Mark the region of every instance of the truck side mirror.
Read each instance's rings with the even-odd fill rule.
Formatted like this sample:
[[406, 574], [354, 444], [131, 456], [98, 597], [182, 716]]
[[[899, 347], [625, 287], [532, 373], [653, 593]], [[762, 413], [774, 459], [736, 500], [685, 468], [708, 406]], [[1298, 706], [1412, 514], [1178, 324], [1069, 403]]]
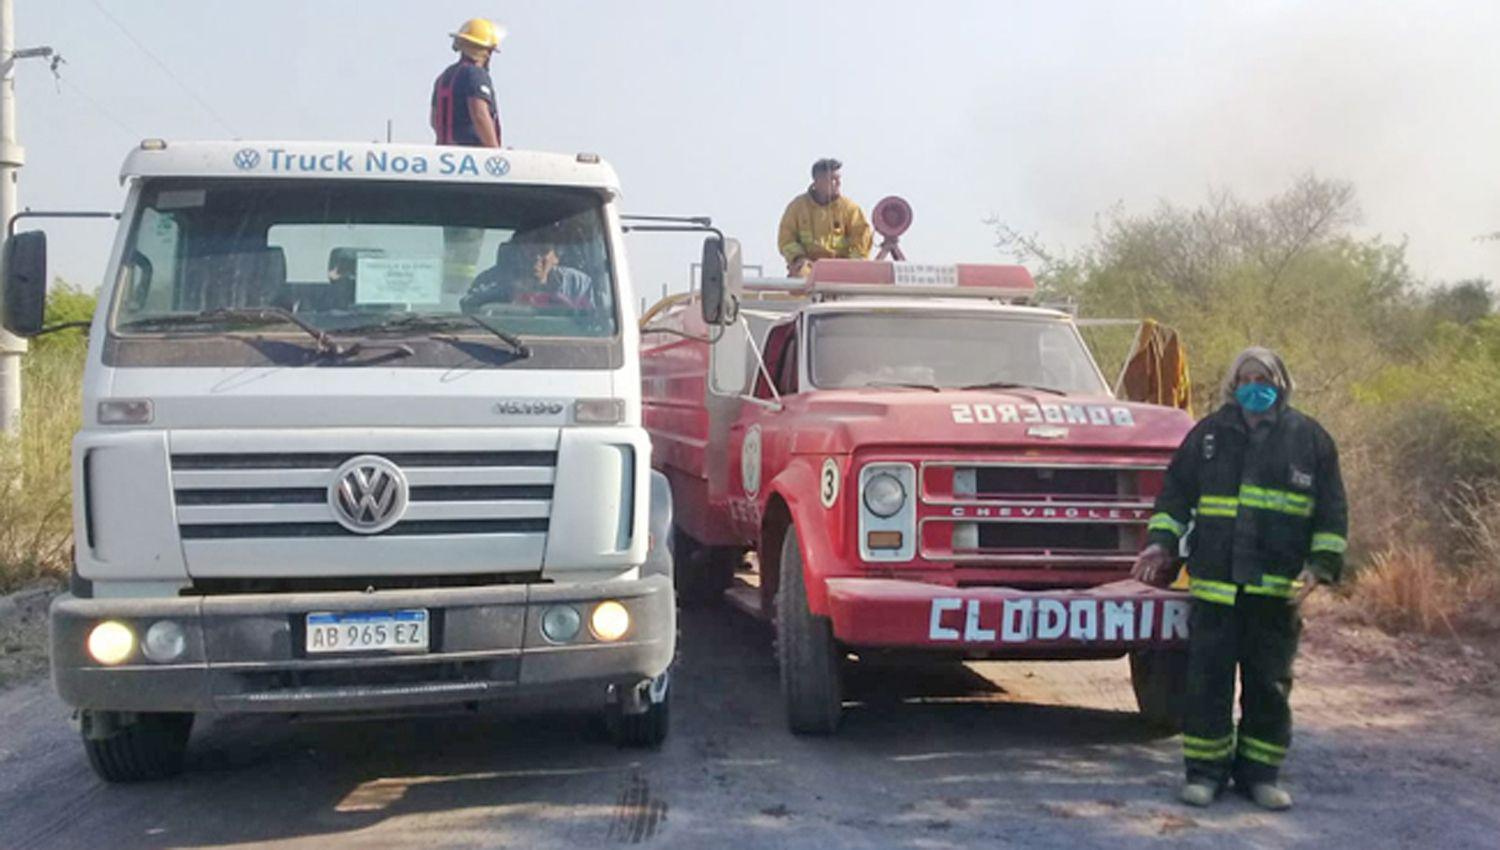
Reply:
[[739, 244], [737, 240], [711, 236], [704, 241], [701, 268], [701, 296], [702, 316], [706, 324], [713, 326], [725, 326], [734, 322], [738, 314], [738, 296], [742, 279], [742, 265]]
[[25, 338], [37, 335], [43, 329], [46, 300], [46, 234], [40, 230], [12, 235], [5, 243], [3, 262], [4, 268], [3, 290], [0, 294], [0, 305], [3, 309], [3, 327], [14, 335]]

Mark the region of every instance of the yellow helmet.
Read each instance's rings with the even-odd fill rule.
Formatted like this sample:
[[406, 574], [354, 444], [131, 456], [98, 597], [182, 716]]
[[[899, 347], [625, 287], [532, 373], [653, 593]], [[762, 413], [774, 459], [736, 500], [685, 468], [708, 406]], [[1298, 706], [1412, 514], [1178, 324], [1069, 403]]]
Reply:
[[475, 18], [467, 21], [454, 33], [450, 33], [457, 47], [459, 42], [486, 50], [496, 50], [507, 33], [504, 28], [487, 19]]

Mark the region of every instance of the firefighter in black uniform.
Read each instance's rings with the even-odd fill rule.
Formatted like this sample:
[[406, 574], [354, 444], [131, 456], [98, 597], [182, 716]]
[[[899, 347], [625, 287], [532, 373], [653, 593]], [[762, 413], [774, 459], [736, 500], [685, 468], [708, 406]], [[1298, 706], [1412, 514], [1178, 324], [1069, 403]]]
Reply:
[[[1226, 378], [1224, 405], [1193, 428], [1173, 457], [1149, 524], [1149, 540], [1132, 573], [1147, 584], [1166, 585], [1175, 578], [1180, 539], [1187, 534], [1189, 589], [1193, 596], [1183, 742], [1187, 776], [1179, 797], [1190, 805], [1209, 806], [1229, 783], [1265, 809], [1290, 808], [1291, 797], [1276, 781], [1291, 742], [1290, 694], [1293, 663], [1301, 627], [1300, 604], [1316, 585], [1338, 581], [1347, 544], [1347, 508], [1334, 440], [1315, 420], [1288, 406], [1294, 383], [1282, 360], [1270, 350], [1252, 347], [1237, 357]], [[1241, 681], [1241, 717], [1237, 731], [1232, 722], [1236, 667]]]
[[476, 18], [465, 22], [458, 32], [451, 34], [453, 49], [461, 54], [459, 60], [444, 70], [434, 83], [431, 105], [430, 122], [438, 144], [501, 148], [501, 131], [493, 84], [488, 71], [491, 58], [505, 35], [505, 30], [489, 20]]

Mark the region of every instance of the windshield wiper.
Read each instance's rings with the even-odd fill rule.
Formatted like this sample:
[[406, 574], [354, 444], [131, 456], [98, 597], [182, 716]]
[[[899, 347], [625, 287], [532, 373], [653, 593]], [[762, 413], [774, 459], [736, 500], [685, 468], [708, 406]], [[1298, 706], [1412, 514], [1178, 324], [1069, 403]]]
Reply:
[[862, 386], [871, 387], [906, 388], [928, 390], [935, 392], [941, 392], [942, 388], [933, 384], [914, 382], [869, 381]]
[[[462, 322], [472, 323], [494, 335], [506, 343], [512, 353], [519, 359], [529, 358], [532, 352], [529, 346], [516, 336], [487, 322], [473, 314], [439, 316], [412, 313], [404, 314], [374, 323], [343, 328], [343, 332], [375, 332], [385, 330], [406, 330], [451, 328], [455, 323]], [[450, 340], [457, 338], [447, 335], [432, 337], [437, 339]]]
[[211, 324], [217, 322], [235, 322], [259, 324], [284, 323], [293, 325], [304, 331], [316, 341], [318, 354], [343, 354], [347, 352], [328, 333], [284, 308], [269, 306], [250, 308], [222, 308], [194, 314], [156, 317], [130, 322], [127, 326], [159, 326], [168, 327], [182, 325]]
[[488, 331], [508, 344], [517, 358], [525, 359], [530, 357], [532, 353], [528, 345], [518, 337], [482, 319], [478, 315], [465, 312], [464, 316], [480, 327]]
[[957, 389], [966, 390], [993, 389], [1025, 389], [1063, 396], [1068, 395], [1065, 391], [1043, 386], [1011, 381], [991, 381], [961, 386]]

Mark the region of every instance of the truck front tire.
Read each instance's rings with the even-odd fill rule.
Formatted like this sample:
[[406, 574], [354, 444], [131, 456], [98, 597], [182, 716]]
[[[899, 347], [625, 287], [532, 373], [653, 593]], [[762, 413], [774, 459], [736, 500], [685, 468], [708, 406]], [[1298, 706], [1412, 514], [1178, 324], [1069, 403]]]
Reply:
[[790, 731], [798, 734], [829, 735], [836, 731], [842, 714], [841, 655], [828, 618], [815, 616], [808, 607], [803, 564], [796, 529], [788, 529], [782, 544], [776, 609], [777, 645], [782, 688]]
[[1181, 729], [1186, 697], [1187, 652], [1183, 650], [1139, 650], [1130, 654], [1131, 679], [1140, 714], [1149, 724], [1166, 730], [1177, 731]]
[[85, 712], [83, 719], [83, 741], [88, 760], [98, 776], [110, 783], [127, 783], [165, 779], [177, 775], [182, 770], [194, 715], [173, 713], [140, 713], [125, 721], [128, 716], [101, 712]]

